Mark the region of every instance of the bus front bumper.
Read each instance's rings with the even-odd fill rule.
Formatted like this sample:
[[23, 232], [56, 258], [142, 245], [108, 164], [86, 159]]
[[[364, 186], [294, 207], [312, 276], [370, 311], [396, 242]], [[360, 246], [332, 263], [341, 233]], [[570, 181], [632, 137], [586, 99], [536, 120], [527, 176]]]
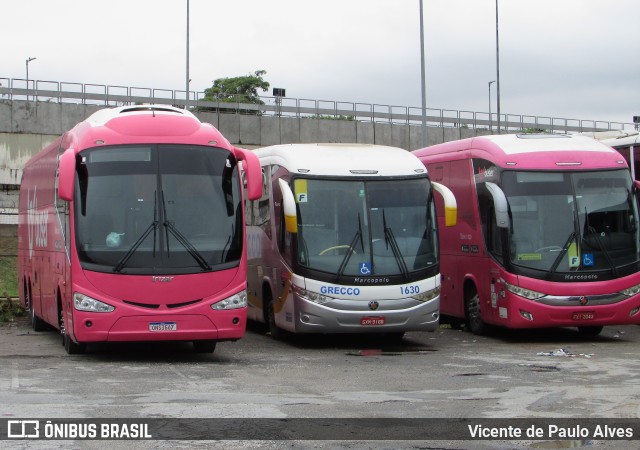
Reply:
[[243, 337], [246, 329], [246, 307], [224, 311], [207, 312], [203, 314], [194, 313], [186, 314], [135, 314], [114, 316], [110, 313], [90, 313], [78, 311], [74, 311], [74, 321], [73, 328], [76, 340], [83, 343], [90, 342], [156, 341], [225, 340], [236, 340]]
[[[412, 307], [404, 309], [385, 309], [371, 310], [366, 302], [362, 302], [362, 308], [346, 310], [332, 308], [294, 296], [295, 307], [294, 312], [295, 331], [302, 333], [392, 333], [414, 331], [435, 331], [439, 326], [439, 297]], [[387, 301], [379, 300], [380, 304]]]
[[611, 304], [590, 305], [589, 303], [577, 306], [566, 306], [548, 305], [523, 298], [514, 294], [509, 293], [504, 301], [500, 301], [496, 308], [492, 308], [490, 302], [483, 306], [493, 311], [491, 323], [510, 328], [578, 327], [585, 327], [615, 325], [640, 324], [640, 295], [633, 296], [626, 300]]

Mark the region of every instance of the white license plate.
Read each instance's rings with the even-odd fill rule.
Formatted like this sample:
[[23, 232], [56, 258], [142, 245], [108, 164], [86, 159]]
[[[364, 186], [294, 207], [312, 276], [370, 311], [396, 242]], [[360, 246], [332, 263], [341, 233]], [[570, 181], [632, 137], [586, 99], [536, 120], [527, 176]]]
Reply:
[[168, 331], [177, 331], [177, 323], [175, 322], [150, 322], [149, 325], [149, 331], [152, 332], [156, 332], [161, 331], [159, 332]]

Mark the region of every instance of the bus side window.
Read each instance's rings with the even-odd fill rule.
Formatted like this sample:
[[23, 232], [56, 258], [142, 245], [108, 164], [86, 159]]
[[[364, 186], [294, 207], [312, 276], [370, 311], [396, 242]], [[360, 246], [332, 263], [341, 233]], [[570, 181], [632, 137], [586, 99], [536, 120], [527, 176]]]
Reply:
[[282, 193], [279, 184], [279, 179], [284, 176], [287, 176], [288, 172], [284, 168], [274, 165], [272, 168], [272, 175], [271, 184], [274, 210], [273, 213], [273, 218], [275, 222], [275, 229], [278, 248], [288, 263], [291, 264], [291, 234], [286, 232], [286, 229], [284, 215], [284, 209], [282, 206]]
[[270, 166], [266, 166], [262, 168], [262, 178], [263, 188], [262, 197], [257, 201], [253, 202], [253, 225], [258, 226], [263, 230], [269, 239], [272, 239], [271, 224], [271, 216], [269, 206], [271, 194], [271, 187], [268, 181], [270, 178]]
[[501, 234], [501, 228], [498, 227], [496, 221], [496, 216], [492, 200], [491, 205], [488, 209], [488, 239], [487, 246], [489, 251], [495, 256], [497, 260], [503, 263], [504, 262], [502, 257], [503, 253], [502, 239]]
[[479, 183], [477, 186], [478, 204], [483, 234], [487, 251], [493, 255], [498, 261], [503, 262], [502, 253], [503, 249], [501, 235], [502, 229], [497, 226], [493, 200], [484, 183]]
[[247, 178], [246, 172], [242, 171], [241, 175], [243, 191], [244, 204], [245, 214], [245, 219], [246, 225], [252, 225], [253, 221], [252, 215], [253, 209], [253, 203], [255, 202], [249, 200], [247, 196], [247, 181], [246, 176]]

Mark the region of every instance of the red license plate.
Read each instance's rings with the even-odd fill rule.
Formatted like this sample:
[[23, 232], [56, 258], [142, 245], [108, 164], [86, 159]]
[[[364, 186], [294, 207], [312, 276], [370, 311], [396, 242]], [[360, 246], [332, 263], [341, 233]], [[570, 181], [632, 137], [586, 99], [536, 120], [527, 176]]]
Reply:
[[381, 316], [370, 316], [366, 317], [362, 317], [361, 320], [361, 325], [366, 326], [374, 326], [385, 325], [386, 322], [385, 317]]
[[589, 311], [585, 312], [573, 312], [572, 315], [572, 319], [581, 321], [582, 320], [591, 320], [595, 319], [595, 312]]

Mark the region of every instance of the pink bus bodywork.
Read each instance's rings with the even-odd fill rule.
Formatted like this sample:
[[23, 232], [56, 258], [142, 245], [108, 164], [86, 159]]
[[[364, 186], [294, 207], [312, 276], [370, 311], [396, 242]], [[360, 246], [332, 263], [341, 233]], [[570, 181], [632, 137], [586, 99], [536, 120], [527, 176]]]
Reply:
[[458, 203], [458, 223], [454, 228], [440, 227], [442, 286], [440, 312], [456, 321], [464, 320], [473, 332], [482, 334], [490, 324], [511, 328], [576, 327], [585, 335], [597, 335], [604, 325], [640, 324], [640, 273], [637, 187], [630, 178], [626, 162], [617, 152], [589, 138], [579, 136], [535, 135], [501, 135], [474, 138], [432, 146], [414, 152], [426, 166], [433, 180], [444, 184], [452, 190]]
[[[233, 147], [213, 126], [201, 122], [189, 112], [169, 107], [145, 105], [100, 110], [48, 146], [28, 162], [24, 170], [20, 193], [18, 239], [18, 278], [21, 303], [30, 311], [33, 328], [40, 331], [50, 326], [59, 330], [68, 353], [82, 352], [85, 344], [93, 342], [181, 340], [193, 341], [196, 351], [212, 352], [217, 341], [236, 340], [243, 336], [246, 323], [246, 255], [242, 192], [237, 163], [241, 160], [247, 181], [248, 198], [261, 196], [259, 161], [251, 152]], [[231, 244], [217, 244], [211, 236], [226, 233]]]

